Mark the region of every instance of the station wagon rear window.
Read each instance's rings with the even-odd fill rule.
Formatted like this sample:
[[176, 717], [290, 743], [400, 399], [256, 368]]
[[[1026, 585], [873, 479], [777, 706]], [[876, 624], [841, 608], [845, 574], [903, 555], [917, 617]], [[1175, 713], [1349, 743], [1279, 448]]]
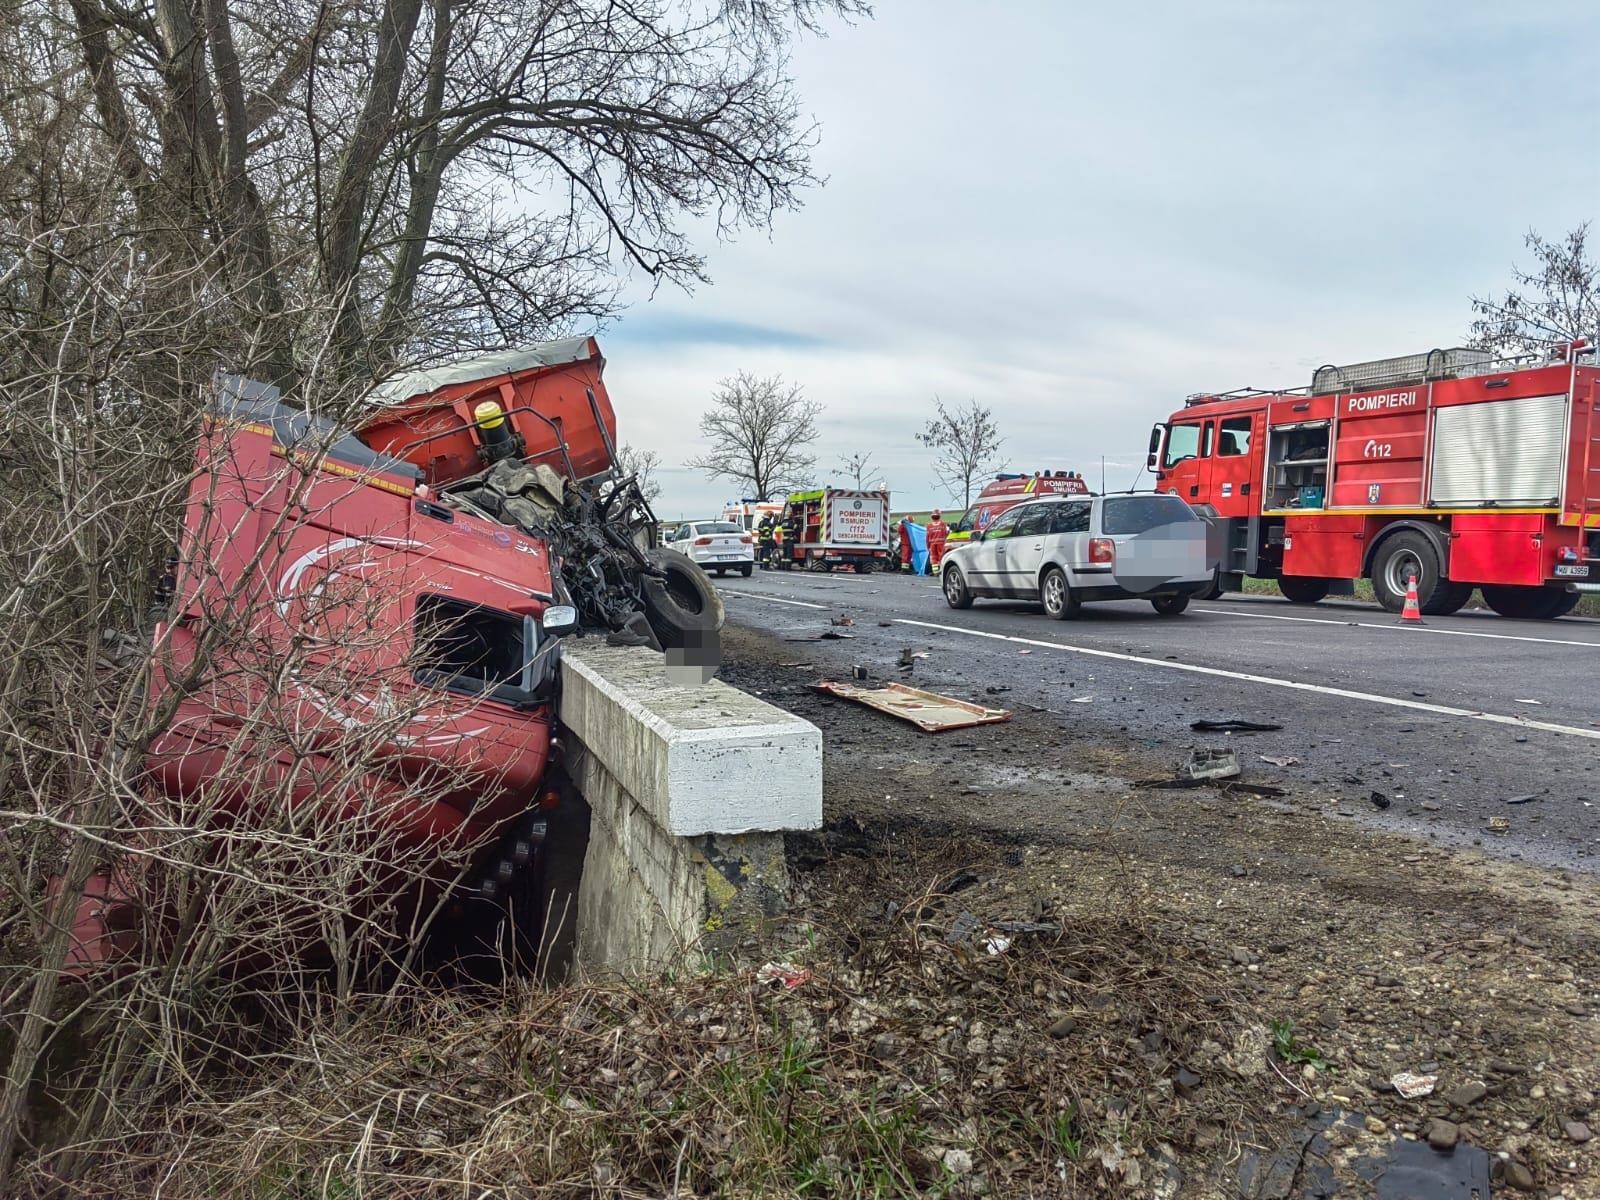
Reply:
[[1101, 522], [1102, 530], [1106, 535], [1126, 535], [1142, 533], [1159, 526], [1182, 522], [1191, 522], [1199, 519], [1190, 506], [1178, 497], [1169, 495], [1104, 497]]

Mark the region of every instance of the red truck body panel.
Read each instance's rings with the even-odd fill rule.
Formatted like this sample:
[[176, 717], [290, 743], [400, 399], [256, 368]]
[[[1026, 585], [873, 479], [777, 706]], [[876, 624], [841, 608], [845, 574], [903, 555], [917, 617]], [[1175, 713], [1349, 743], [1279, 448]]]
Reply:
[[476, 423], [475, 408], [484, 401], [498, 402], [524, 446], [519, 457], [531, 464], [544, 464], [579, 481], [603, 474], [614, 466], [616, 418], [602, 379], [604, 359], [594, 338], [573, 338], [520, 351], [487, 356], [436, 370], [416, 372], [381, 384], [373, 396], [374, 411], [357, 429], [362, 441], [374, 449], [412, 462], [431, 486], [451, 482], [482, 470], [488, 463], [482, 452], [483, 432]]

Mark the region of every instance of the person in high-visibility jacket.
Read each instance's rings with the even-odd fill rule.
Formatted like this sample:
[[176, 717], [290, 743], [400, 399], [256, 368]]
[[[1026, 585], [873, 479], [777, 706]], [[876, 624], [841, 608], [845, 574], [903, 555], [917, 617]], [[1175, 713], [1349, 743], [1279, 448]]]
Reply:
[[907, 527], [912, 523], [908, 515], [903, 517], [899, 523], [899, 538], [901, 570], [907, 572], [911, 570], [912, 565], [913, 545], [911, 536]]
[[756, 537], [758, 549], [758, 558], [763, 571], [772, 569], [774, 553], [776, 524], [771, 514], [767, 513], [763, 515], [756, 528]]
[[926, 529], [932, 574], [938, 573], [949, 535], [949, 526], [943, 521], [940, 509], [934, 509]]

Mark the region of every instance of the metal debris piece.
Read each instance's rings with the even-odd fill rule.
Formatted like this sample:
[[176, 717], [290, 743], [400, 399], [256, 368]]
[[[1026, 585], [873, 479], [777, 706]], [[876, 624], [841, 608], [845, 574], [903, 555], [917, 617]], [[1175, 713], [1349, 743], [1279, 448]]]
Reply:
[[1536, 801], [1539, 797], [1535, 794], [1526, 794], [1512, 797], [1505, 799], [1504, 803], [1510, 805], [1518, 805]]
[[1300, 760], [1292, 756], [1280, 756], [1258, 755], [1259, 761], [1282, 768], [1299, 765]]
[[1509, 832], [1510, 828], [1510, 822], [1509, 818], [1503, 817], [1492, 817], [1488, 819], [1487, 827], [1490, 832], [1503, 833]]
[[1230, 749], [1197, 748], [1191, 751], [1189, 759], [1180, 769], [1180, 778], [1199, 780], [1209, 780], [1233, 778], [1239, 775], [1241, 771], [1237, 753]]
[[984, 724], [1009, 721], [1013, 714], [1008, 710], [992, 709], [896, 683], [877, 689], [860, 688], [852, 684], [831, 681], [821, 681], [813, 685], [815, 689], [858, 702], [907, 721], [926, 731], [935, 732]]
[[832, 626], [851, 626], [855, 624], [854, 620], [850, 617], [846, 615], [842, 615], [831, 619]]
[[1256, 722], [1238, 719], [1226, 719], [1224, 720], [1199, 720], [1191, 723], [1191, 729], [1200, 732], [1273, 732], [1282, 730], [1283, 726], [1279, 724]]

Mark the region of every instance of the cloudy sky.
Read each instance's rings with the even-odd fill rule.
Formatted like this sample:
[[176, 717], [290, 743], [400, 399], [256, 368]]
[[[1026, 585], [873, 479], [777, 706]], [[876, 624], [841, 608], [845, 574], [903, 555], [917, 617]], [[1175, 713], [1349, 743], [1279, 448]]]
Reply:
[[1196, 390], [1307, 384], [1314, 366], [1459, 344], [1470, 316], [1467, 297], [1503, 288], [1530, 226], [1554, 236], [1600, 211], [1600, 99], [1593, 90], [1594, 10], [1583, 3], [1236, 0], [1094, 4], [1060, 0], [878, 0], [876, 19], [801, 45], [793, 66], [806, 106], [822, 126], [816, 166], [829, 181], [769, 232], [707, 247], [714, 282], [692, 293], [634, 291], [628, 311], [600, 336], [623, 439], [663, 455], [661, 516], [707, 516], [738, 490], [682, 467], [700, 448], [696, 423], [717, 380], [740, 370], [784, 375], [826, 406], [817, 449], [821, 474], [852, 450], [870, 450], [901, 508], [947, 503], [912, 435], [936, 396], [994, 407], [1013, 469], [1077, 469], [1126, 487], [1142, 464], [1149, 428]]

